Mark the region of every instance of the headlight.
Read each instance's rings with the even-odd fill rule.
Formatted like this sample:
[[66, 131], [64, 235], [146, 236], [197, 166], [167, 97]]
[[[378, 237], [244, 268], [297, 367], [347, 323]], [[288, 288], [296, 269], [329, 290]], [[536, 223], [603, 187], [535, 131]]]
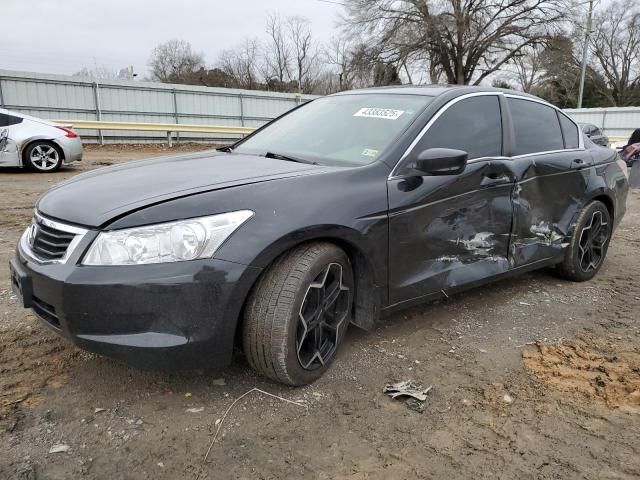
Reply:
[[241, 225], [253, 215], [253, 211], [244, 210], [216, 215], [142, 227], [99, 233], [81, 263], [85, 265], [135, 265], [183, 261], [211, 257], [224, 241]]

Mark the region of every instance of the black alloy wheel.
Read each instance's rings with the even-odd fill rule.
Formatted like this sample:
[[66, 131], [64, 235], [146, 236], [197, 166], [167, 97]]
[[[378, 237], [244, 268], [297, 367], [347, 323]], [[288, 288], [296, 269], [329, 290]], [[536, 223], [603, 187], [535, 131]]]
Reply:
[[568, 246], [565, 252], [565, 258], [557, 267], [558, 274], [563, 278], [574, 281], [586, 281], [594, 277], [603, 265], [607, 252], [612, 233], [612, 223], [609, 211], [603, 203], [596, 200], [585, 206], [580, 213], [575, 223], [575, 227]]
[[303, 369], [312, 370], [322, 367], [328, 363], [336, 351], [345, 322], [348, 321], [350, 288], [344, 285], [342, 264], [332, 263], [326, 266], [325, 271], [320, 273], [308, 287], [299, 312], [299, 319], [296, 338], [296, 350], [299, 361]]
[[350, 322], [352, 313], [354, 283], [351, 265], [347, 254], [334, 244], [319, 242], [302, 245], [281, 256], [262, 276], [252, 291], [245, 306], [242, 330], [243, 350], [251, 366], [260, 373], [274, 380], [291, 385], [305, 385], [313, 382], [327, 370], [334, 359]]
[[589, 224], [582, 228], [578, 246], [579, 246], [580, 266], [583, 272], [587, 273], [598, 269], [604, 257], [605, 247], [609, 238], [609, 222], [604, 220], [602, 211], [596, 209], [592, 215]]

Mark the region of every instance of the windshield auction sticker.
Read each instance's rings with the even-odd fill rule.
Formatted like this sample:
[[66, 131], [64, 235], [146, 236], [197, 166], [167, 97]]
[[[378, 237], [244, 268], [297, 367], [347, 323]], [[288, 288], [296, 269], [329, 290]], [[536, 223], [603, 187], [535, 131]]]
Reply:
[[379, 108], [371, 107], [364, 107], [354, 114], [355, 117], [363, 117], [385, 119], [392, 120], [396, 120], [405, 112], [400, 110]]
[[378, 150], [374, 149], [365, 148], [361, 154], [363, 156], [373, 157], [377, 156], [378, 152]]

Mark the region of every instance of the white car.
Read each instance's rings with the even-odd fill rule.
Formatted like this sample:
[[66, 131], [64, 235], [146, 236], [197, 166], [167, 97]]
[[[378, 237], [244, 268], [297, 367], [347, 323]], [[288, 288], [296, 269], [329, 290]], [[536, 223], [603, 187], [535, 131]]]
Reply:
[[68, 164], [82, 159], [83, 149], [81, 139], [71, 128], [53, 123], [49, 121], [9, 111], [5, 109], [0, 109], [0, 167], [22, 167], [37, 172], [51, 172], [57, 170], [64, 164]]

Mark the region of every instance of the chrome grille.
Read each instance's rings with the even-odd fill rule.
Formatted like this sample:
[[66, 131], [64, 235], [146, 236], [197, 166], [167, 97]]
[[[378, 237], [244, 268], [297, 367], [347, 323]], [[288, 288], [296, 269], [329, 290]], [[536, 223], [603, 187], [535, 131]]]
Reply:
[[35, 212], [31, 225], [26, 230], [20, 240], [20, 250], [29, 258], [38, 263], [65, 263], [83, 237], [88, 232], [85, 229], [74, 226], [61, 223], [44, 217], [39, 212]]
[[75, 236], [75, 234], [56, 229], [46, 225], [36, 218], [32, 247], [33, 252], [39, 257], [45, 260], [58, 260], [64, 258], [68, 248]]

